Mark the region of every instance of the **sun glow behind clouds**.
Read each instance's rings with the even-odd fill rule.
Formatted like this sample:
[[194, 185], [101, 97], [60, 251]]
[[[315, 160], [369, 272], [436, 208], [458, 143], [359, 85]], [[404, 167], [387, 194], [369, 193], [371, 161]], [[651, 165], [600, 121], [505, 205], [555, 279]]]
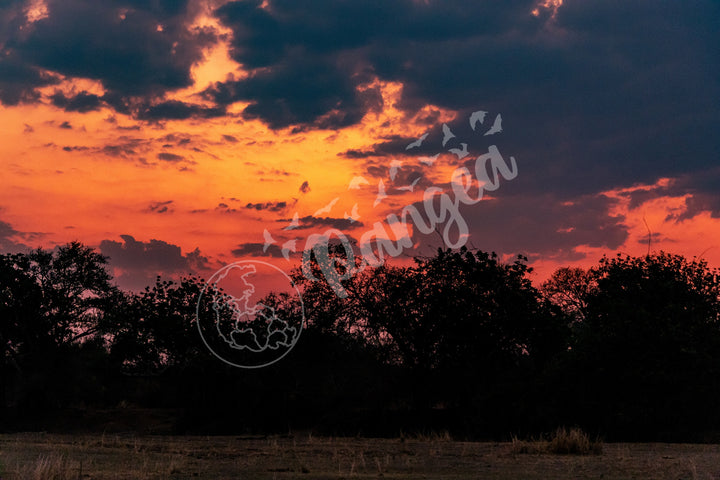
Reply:
[[543, 0], [537, 4], [537, 5], [531, 12], [532, 15], [536, 17], [540, 16], [541, 10], [539, 9], [547, 10], [551, 12], [550, 18], [554, 19], [556, 17], [558, 9], [562, 6], [564, 0]]
[[31, 2], [27, 9], [25, 13], [28, 23], [33, 23], [41, 20], [47, 18], [49, 13], [48, 8], [44, 1], [45, 0], [36, 0]]

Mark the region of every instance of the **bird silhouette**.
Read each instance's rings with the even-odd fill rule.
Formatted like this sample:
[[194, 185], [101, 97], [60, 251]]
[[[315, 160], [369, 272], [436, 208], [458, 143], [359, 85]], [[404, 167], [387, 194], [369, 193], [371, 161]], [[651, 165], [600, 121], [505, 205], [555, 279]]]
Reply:
[[329, 213], [333, 207], [338, 201], [340, 197], [336, 197], [325, 206], [319, 209], [314, 213], [313, 212], [313, 217], [318, 217], [322, 215], [322, 214]]
[[350, 182], [348, 188], [349, 189], [360, 189], [361, 184], [362, 185], [369, 185], [369, 181], [365, 178], [361, 176], [355, 176]]
[[400, 167], [402, 166], [402, 161], [396, 160], [392, 160], [390, 163], [390, 168], [389, 173], [391, 180], [394, 180]]
[[415, 186], [419, 181], [423, 177], [419, 176], [408, 185], [407, 186], [399, 187], [396, 189], [399, 190], [404, 191], [413, 192]]
[[489, 130], [484, 134], [484, 136], [491, 135], [502, 132], [502, 128], [501, 123], [502, 121], [501, 114], [498, 114], [495, 119], [493, 124]]
[[437, 154], [433, 156], [419, 157], [420, 162], [428, 166], [432, 166], [435, 162], [439, 156], [441, 154]]
[[373, 205], [373, 207], [375, 207], [382, 202], [383, 199], [387, 198], [384, 182], [381, 179], [378, 184], [378, 193]]
[[282, 247], [281, 252], [284, 258], [289, 261], [289, 258], [290, 252], [296, 252], [296, 249], [297, 239], [293, 239], [286, 242], [282, 245]]
[[353, 207], [350, 214], [349, 215], [346, 211], [343, 218], [351, 220], [351, 222], [357, 221], [360, 217], [359, 213], [358, 212], [358, 204], [356, 203]]
[[469, 153], [467, 147], [467, 143], [461, 143], [461, 148], [452, 148], [448, 151], [458, 156], [458, 159], [461, 159], [465, 157], [470, 154]]
[[469, 118], [469, 122], [471, 127], [473, 131], [475, 131], [477, 123], [483, 124], [484, 122], [485, 117], [488, 112], [484, 111], [476, 111], [471, 114]]
[[443, 132], [443, 136], [442, 145], [444, 147], [450, 139], [455, 138], [455, 136], [447, 125], [447, 124], [444, 123], [442, 128]]
[[406, 146], [406, 150], [408, 150], [412, 148], [416, 148], [420, 147], [429, 134], [427, 132], [415, 141], [412, 142]]
[[265, 253], [269, 247], [271, 245], [277, 243], [266, 228], [263, 233], [264, 240], [263, 253]]
[[296, 212], [293, 217], [290, 224], [283, 229], [285, 230], [289, 230], [297, 228], [300, 226], [299, 221], [299, 216], [297, 212]]

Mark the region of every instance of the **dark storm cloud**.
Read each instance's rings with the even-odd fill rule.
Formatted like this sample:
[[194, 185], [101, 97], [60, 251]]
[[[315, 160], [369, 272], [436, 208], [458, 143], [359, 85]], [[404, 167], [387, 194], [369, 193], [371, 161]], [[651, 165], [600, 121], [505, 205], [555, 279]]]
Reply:
[[116, 279], [122, 287], [137, 289], [152, 284], [158, 275], [189, 275], [207, 268], [208, 260], [198, 249], [184, 254], [179, 246], [160, 240], [152, 239], [147, 242], [138, 241], [130, 235], [121, 235], [122, 242], [111, 240], [102, 240], [99, 247], [102, 254], [109, 257], [109, 264], [113, 267], [120, 270], [120, 274]]
[[192, 17], [188, 0], [150, 1], [121, 0], [116, 2], [99, 2], [91, 0], [47, 0], [47, 17], [28, 24], [26, 17], [27, 2], [3, 2], [0, 7], [0, 102], [10, 105], [39, 99], [36, 88], [57, 83], [57, 74], [99, 80], [107, 91], [102, 98], [83, 91], [70, 99], [56, 93], [51, 98], [52, 103], [67, 110], [83, 112], [97, 109], [103, 102], [121, 113], [132, 114], [144, 119], [207, 117], [223, 115], [223, 108], [173, 104], [159, 100], [169, 91], [192, 85], [191, 66], [202, 58], [203, 49], [216, 41], [217, 37], [211, 29], [189, 28]]
[[[18, 59], [16, 55], [5, 52], [5, 57], [0, 59], [0, 102], [6, 105], [16, 105], [21, 102], [32, 102], [39, 99], [39, 95], [36, 91], [37, 88], [59, 83], [57, 76], [42, 71], [36, 67], [27, 64]], [[2, 53], [1, 44], [0, 42], [0, 53]]]
[[158, 2], [142, 2], [122, 1], [109, 3], [86, 0], [47, 0], [48, 17], [35, 22], [24, 35], [18, 35], [11, 44], [22, 56], [40, 67], [66, 75], [100, 80], [106, 88], [124, 95], [140, 95], [191, 86], [190, 66], [201, 58], [201, 48], [213, 37], [206, 32], [188, 30], [183, 14], [188, 1], [178, 1], [176, 6], [170, 9], [159, 6]]
[[[240, 100], [248, 100], [252, 102], [245, 112], [247, 116], [260, 118], [277, 128], [299, 123], [309, 124], [322, 128], [333, 128], [356, 122], [369, 110], [380, 108], [381, 102], [378, 92], [370, 88], [360, 93], [357, 87], [370, 81], [377, 72], [383, 77], [399, 77], [408, 60], [419, 58], [423, 63], [437, 55], [454, 57], [453, 42], [464, 43], [473, 38], [502, 33], [527, 27], [518, 23], [528, 16], [532, 6], [530, 1], [496, 2], [427, 2], [423, 4], [409, 0], [378, 2], [327, 1], [308, 4], [302, 2], [272, 1], [269, 8], [262, 8], [260, 0], [228, 3], [218, 10], [217, 15], [223, 23], [234, 30], [232, 57], [254, 71], [248, 78], [216, 84], [206, 93], [216, 101], [225, 104]], [[447, 82], [437, 82], [437, 88]]]
[[[222, 105], [245, 99], [251, 103], [246, 116], [260, 118], [276, 128], [300, 122], [314, 127], [325, 121], [338, 126], [357, 120], [372, 105], [357, 98], [357, 87], [374, 76], [404, 84], [401, 107], [411, 114], [428, 103], [461, 111], [457, 123], [466, 122], [470, 112], [480, 109], [503, 114], [505, 150], [519, 159], [522, 174], [518, 181], [524, 191], [537, 195], [551, 190], [566, 198], [681, 174], [689, 169], [707, 167], [720, 156], [720, 138], [711, 129], [720, 122], [720, 40], [714, 19], [720, 18], [720, 5], [710, 1], [696, 2], [691, 6], [678, 2], [600, 1], [566, 0], [554, 20], [542, 7], [537, 18], [529, 14], [536, 6], [534, 1], [488, 2], [417, 2], [409, 1], [368, 2], [331, 1], [308, 3], [272, 0], [267, 8], [260, 8], [261, 1], [230, 2], [216, 14], [234, 32], [232, 56], [252, 71], [249, 77], [216, 84], [206, 93]], [[367, 148], [347, 151], [344, 155], [353, 159], [402, 153], [408, 139], [398, 138]], [[346, 117], [328, 121], [340, 109]]]

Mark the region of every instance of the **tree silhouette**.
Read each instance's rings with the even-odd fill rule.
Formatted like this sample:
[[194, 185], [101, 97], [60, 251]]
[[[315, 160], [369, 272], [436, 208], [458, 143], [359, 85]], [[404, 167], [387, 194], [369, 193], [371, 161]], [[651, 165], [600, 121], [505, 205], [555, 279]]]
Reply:
[[[595, 423], [598, 428], [628, 434], [659, 435], [663, 432], [693, 430], [712, 419], [706, 416], [710, 406], [719, 400], [720, 346], [720, 284], [717, 270], [708, 269], [707, 263], [661, 252], [643, 257], [604, 257], [590, 273], [596, 287], [585, 292], [580, 299], [586, 305], [584, 319], [575, 325], [576, 337], [568, 367], [584, 401], [579, 409], [584, 421]], [[578, 411], [577, 405], [568, 408]]]
[[79, 354], [95, 355], [102, 350], [102, 331], [104, 313], [117, 295], [117, 290], [110, 282], [111, 277], [106, 270], [106, 258], [77, 242], [73, 242], [50, 251], [38, 249], [27, 254], [8, 254], [0, 256], [0, 270], [2, 277], [0, 305], [0, 336], [3, 340], [3, 368], [6, 377], [4, 385], [14, 384], [16, 391], [5, 393], [10, 403], [30, 408], [59, 405], [68, 402], [92, 377], [81, 362], [72, 361]]

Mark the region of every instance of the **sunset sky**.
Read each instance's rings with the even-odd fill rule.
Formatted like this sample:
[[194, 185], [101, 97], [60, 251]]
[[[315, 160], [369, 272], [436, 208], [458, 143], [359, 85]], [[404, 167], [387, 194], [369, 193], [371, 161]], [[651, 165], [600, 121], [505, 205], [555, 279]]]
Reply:
[[[514, 156], [519, 174], [461, 211], [469, 227], [468, 247], [497, 252], [507, 259], [527, 254], [538, 282], [563, 265], [591, 266], [604, 254], [646, 254], [651, 231], [651, 249], [701, 257], [720, 268], [720, 4], [716, 1], [551, 0], [461, 1], [411, 0], [354, 1], [242, 0], [0, 0], [0, 253], [51, 247], [77, 240], [109, 256], [115, 278], [121, 287], [136, 289], [152, 283], [155, 277], [196, 273], [206, 277], [232, 261], [254, 258], [269, 261], [287, 271], [299, 263], [307, 237], [335, 228], [356, 241], [378, 221], [422, 200], [427, 188], [449, 189], [453, 173], [496, 146], [506, 161]], [[425, 235], [411, 229], [413, 247], [393, 261], [402, 262], [415, 255], [431, 255], [442, 243], [439, 233]], [[487, 111], [483, 122], [470, 123], [472, 112]], [[500, 114], [502, 132], [486, 134]], [[468, 156], [452, 152], [467, 143]], [[446, 140], [443, 125], [456, 136]], [[423, 137], [420, 147], [407, 147]]]

